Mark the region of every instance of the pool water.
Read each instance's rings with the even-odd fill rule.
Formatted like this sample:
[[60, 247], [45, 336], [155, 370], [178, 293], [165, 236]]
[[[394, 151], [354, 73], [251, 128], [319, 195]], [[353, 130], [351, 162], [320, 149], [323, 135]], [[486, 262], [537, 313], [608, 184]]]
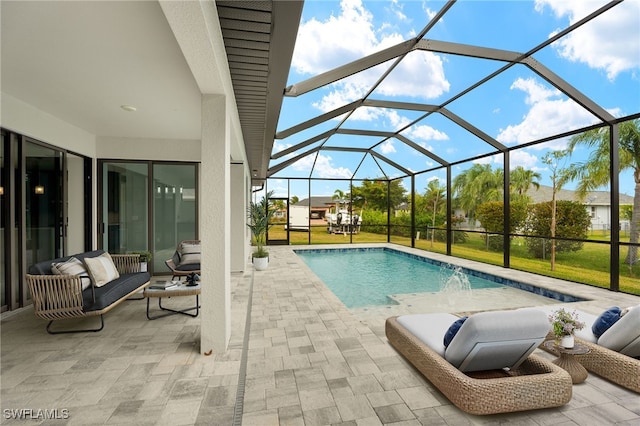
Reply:
[[[340, 249], [338, 250], [296, 250], [297, 255], [302, 258], [309, 267], [339, 298], [349, 308], [377, 305], [387, 305], [393, 303], [388, 296], [393, 294], [439, 292], [455, 272], [452, 268], [417, 259], [404, 253], [388, 249]], [[483, 278], [467, 274], [471, 289], [504, 287], [500, 283]]]

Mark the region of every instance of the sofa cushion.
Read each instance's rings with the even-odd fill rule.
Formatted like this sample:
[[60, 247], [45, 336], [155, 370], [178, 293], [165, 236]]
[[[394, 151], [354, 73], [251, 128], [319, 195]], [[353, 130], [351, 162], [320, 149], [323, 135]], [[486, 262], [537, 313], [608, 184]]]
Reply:
[[183, 272], [194, 271], [200, 271], [200, 263], [194, 263], [190, 264], [182, 264], [178, 265], [175, 269], [179, 271], [185, 271]]
[[[101, 310], [109, 306], [121, 298], [134, 291], [149, 281], [151, 276], [146, 272], [135, 273], [121, 274], [120, 277], [100, 287], [93, 287], [83, 291], [83, 295], [84, 311], [96, 311]], [[93, 292], [95, 292], [95, 303], [93, 300]]]
[[81, 261], [88, 257], [95, 257], [101, 255], [105, 250], [96, 250], [88, 252], [80, 253], [51, 260], [48, 260], [36, 263], [30, 266], [28, 270], [29, 274], [38, 275], [52, 275], [53, 273], [51, 266], [54, 263], [60, 263], [69, 260], [72, 256]]
[[82, 284], [82, 290], [87, 289], [91, 284], [91, 279], [87, 271], [83, 262], [74, 257], [70, 257], [67, 261], [51, 263], [51, 269], [53, 274], [60, 275], [76, 275], [80, 276]]
[[444, 336], [443, 343], [445, 347], [448, 347], [450, 343], [455, 336], [458, 332], [463, 323], [465, 322], [468, 317], [464, 316], [464, 317], [460, 318], [453, 323], [449, 328], [445, 334]]
[[606, 310], [596, 319], [591, 328], [593, 333], [597, 337], [599, 337], [616, 322], [620, 319], [622, 310], [619, 307], [615, 306]]
[[100, 287], [113, 280], [119, 278], [119, 273], [113, 262], [111, 257], [108, 253], [104, 253], [99, 256], [91, 258], [85, 258], [84, 261], [94, 286]]
[[191, 265], [195, 264], [199, 266], [201, 257], [201, 245], [198, 243], [182, 243], [179, 250], [179, 256], [180, 260], [178, 266]]
[[631, 309], [606, 331], [601, 335], [597, 342], [599, 345], [631, 357], [636, 357], [640, 356], [640, 304]]

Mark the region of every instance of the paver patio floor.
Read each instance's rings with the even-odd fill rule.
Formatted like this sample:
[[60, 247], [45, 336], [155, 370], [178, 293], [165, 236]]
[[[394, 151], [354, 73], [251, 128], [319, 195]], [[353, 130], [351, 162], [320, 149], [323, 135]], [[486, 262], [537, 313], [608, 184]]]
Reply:
[[[572, 401], [564, 407], [490, 416], [472, 416], [458, 410], [400, 356], [386, 341], [383, 322], [388, 316], [427, 310], [429, 305], [423, 301], [366, 309], [347, 309], [295, 254], [290, 246], [270, 247], [270, 264], [267, 271], [232, 274], [232, 336], [227, 352], [205, 356], [199, 353], [199, 318], [173, 316], [151, 321], [145, 318], [146, 301], [127, 301], [105, 316], [105, 328], [102, 332], [50, 336], [45, 331], [45, 321], [36, 319], [30, 308], [2, 316], [0, 385], [2, 424], [25, 424], [11, 417], [17, 412], [37, 414], [40, 409], [64, 417], [54, 421], [39, 419], [28, 424], [87, 424], [248, 425], [445, 425], [510, 423], [540, 425], [635, 425], [640, 424], [640, 396], [591, 374], [584, 383], [574, 386]], [[461, 261], [497, 273], [508, 273], [511, 279], [534, 279], [541, 285], [578, 294], [590, 300], [576, 303], [581, 310], [597, 313], [613, 305], [628, 306], [640, 304], [640, 298], [490, 266]], [[176, 298], [168, 301], [181, 308], [193, 302], [192, 298]], [[479, 310], [492, 309], [488, 306], [473, 306]]]

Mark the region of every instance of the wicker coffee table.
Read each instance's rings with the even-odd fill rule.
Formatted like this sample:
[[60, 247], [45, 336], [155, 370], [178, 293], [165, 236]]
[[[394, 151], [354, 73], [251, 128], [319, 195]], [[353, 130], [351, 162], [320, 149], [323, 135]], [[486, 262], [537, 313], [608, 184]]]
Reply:
[[[147, 300], [147, 319], [152, 320], [170, 315], [181, 314], [193, 317], [197, 317], [199, 314], [199, 296], [201, 292], [201, 285], [189, 286], [182, 282], [180, 285], [165, 289], [145, 288], [143, 295]], [[181, 297], [183, 296], [195, 296], [196, 300], [195, 306], [180, 310], [175, 310], [162, 306], [162, 298]], [[158, 305], [159, 309], [166, 312], [152, 317], [150, 314], [150, 298], [158, 298]], [[190, 311], [195, 311], [195, 313], [190, 313]]]
[[589, 353], [590, 349], [585, 345], [576, 343], [573, 348], [567, 348], [557, 345], [554, 340], [548, 340], [543, 343], [550, 350], [558, 355], [558, 358], [552, 362], [567, 371], [571, 377], [573, 384], [581, 383], [585, 381], [588, 375], [588, 373], [584, 366], [573, 356], [576, 355], [581, 355]]

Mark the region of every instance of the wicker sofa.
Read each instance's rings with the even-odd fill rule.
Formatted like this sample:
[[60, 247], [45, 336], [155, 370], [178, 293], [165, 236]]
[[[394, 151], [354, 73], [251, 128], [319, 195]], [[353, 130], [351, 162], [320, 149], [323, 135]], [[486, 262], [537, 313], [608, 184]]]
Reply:
[[[572, 396], [572, 380], [567, 372], [545, 359], [530, 353], [546, 335], [546, 329], [538, 330], [534, 339], [524, 342], [518, 335], [518, 327], [531, 319], [526, 317], [519, 321], [511, 321], [514, 314], [497, 312], [478, 313], [473, 316], [496, 316], [490, 322], [492, 330], [487, 333], [480, 331], [483, 336], [478, 340], [473, 336], [479, 336], [478, 327], [471, 326], [465, 334], [462, 327], [447, 349], [443, 347], [443, 337], [448, 327], [458, 318], [450, 314], [427, 314], [396, 316], [386, 319], [385, 331], [390, 344], [416, 368], [457, 407], [470, 414], [483, 415], [521, 411], [560, 406], [569, 402]], [[513, 325], [511, 336], [501, 339], [505, 335], [503, 327], [493, 327], [494, 324]], [[446, 358], [445, 352], [450, 348], [459, 353], [452, 358]], [[474, 371], [462, 371], [465, 364], [468, 368], [475, 363]], [[513, 368], [503, 368], [504, 362], [513, 363]], [[520, 347], [510, 349], [511, 342]], [[503, 358], [508, 351], [512, 353]], [[467, 354], [460, 357], [460, 353]]]
[[[588, 371], [635, 392], [640, 393], [640, 305], [634, 307], [607, 330], [598, 338], [592, 333], [592, 327], [598, 316], [565, 306], [566, 310], [576, 312], [579, 320], [585, 322], [586, 326], [582, 330], [578, 330], [575, 335], [575, 342], [588, 346], [590, 353], [574, 356]], [[559, 308], [555, 306], [542, 308], [548, 313]], [[543, 345], [540, 348], [557, 355], [553, 349]], [[551, 332], [548, 339], [556, 338]]]
[[[60, 274], [55, 274], [51, 266], [61, 264], [74, 258], [81, 262], [86, 262], [87, 257], [95, 259], [105, 255], [103, 250], [96, 250], [37, 263], [30, 267], [26, 279], [31, 293], [35, 315], [40, 318], [49, 321], [46, 327], [47, 332], [51, 334], [92, 331], [96, 332], [104, 329], [104, 320], [103, 315], [128, 298], [147, 287], [150, 282], [150, 276], [148, 272], [140, 272], [139, 254], [115, 254], [110, 256], [114, 265], [120, 276], [98, 287], [86, 282], [89, 276]], [[52, 330], [53, 322], [59, 320], [85, 318], [100, 316], [100, 324], [99, 328], [59, 330]]]

